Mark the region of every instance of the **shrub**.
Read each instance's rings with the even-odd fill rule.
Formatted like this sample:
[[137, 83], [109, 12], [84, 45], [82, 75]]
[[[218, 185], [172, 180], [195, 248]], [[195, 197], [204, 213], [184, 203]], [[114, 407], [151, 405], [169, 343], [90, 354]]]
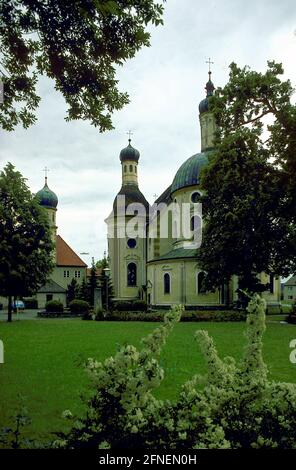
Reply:
[[102, 308], [97, 308], [95, 311], [95, 320], [97, 321], [101, 321], [106, 320], [107, 315], [107, 311], [106, 313]]
[[139, 350], [130, 345], [123, 345], [115, 355], [101, 363], [89, 358], [86, 367], [92, 381], [92, 391], [86, 400], [87, 408], [85, 416], [75, 419], [72, 429], [66, 434], [60, 433], [54, 447], [83, 448], [116, 448], [175, 449], [179, 450], [207, 448], [296, 448], [296, 384], [278, 383], [268, 380], [268, 372], [262, 356], [262, 338], [265, 328], [265, 301], [257, 295], [249, 302], [246, 334], [247, 344], [242, 359], [237, 363], [232, 357], [220, 358], [213, 341], [205, 330], [196, 331], [195, 336], [207, 365], [207, 376], [195, 375], [183, 385], [175, 401], [167, 400], [158, 400], [153, 392], [161, 383], [165, 374], [158, 361], [158, 357], [168, 335], [181, 316], [181, 309], [177, 307], [165, 315], [163, 324], [142, 341], [143, 347]]
[[[217, 322], [230, 321], [246, 321], [246, 311], [184, 311], [181, 316], [181, 321], [187, 322], [192, 321], [213, 321]], [[114, 311], [108, 313], [97, 315], [96, 320], [101, 321], [135, 321], [158, 322], [162, 322], [167, 312], [167, 311], [146, 312], [122, 311], [112, 310]]]
[[83, 300], [77, 300], [72, 300], [69, 305], [70, 311], [73, 314], [75, 314], [80, 315], [78, 314], [87, 315], [89, 312], [90, 307], [88, 303], [89, 302], [87, 302]]
[[64, 309], [62, 302], [61, 302], [57, 300], [51, 300], [46, 303], [46, 312], [51, 313], [62, 313]]
[[37, 309], [38, 307], [38, 303], [37, 299], [31, 298], [29, 298], [24, 300], [25, 308], [26, 309]]
[[133, 301], [122, 301], [114, 302], [113, 306], [114, 310], [121, 311], [127, 311], [125, 312], [134, 311], [146, 311], [147, 309], [147, 305], [145, 301], [141, 300], [137, 300]]

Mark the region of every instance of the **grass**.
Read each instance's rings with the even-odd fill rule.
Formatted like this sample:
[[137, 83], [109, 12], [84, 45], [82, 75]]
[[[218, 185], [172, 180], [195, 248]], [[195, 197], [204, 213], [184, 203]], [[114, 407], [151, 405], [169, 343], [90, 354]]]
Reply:
[[[49, 433], [63, 428], [65, 424], [61, 417], [62, 410], [69, 409], [76, 414], [83, 410], [79, 395], [87, 388], [88, 380], [81, 364], [88, 356], [102, 360], [115, 353], [120, 344], [129, 343], [140, 347], [140, 339], [152, 331], [158, 325], [144, 322], [89, 322], [78, 320], [47, 320], [23, 321], [10, 323], [0, 322], [0, 338], [5, 344], [5, 364], [0, 364], [0, 428], [8, 424], [9, 418], [17, 406], [17, 395], [21, 394], [27, 398], [26, 402], [32, 422], [28, 432], [32, 437], [47, 438]], [[243, 334], [245, 327], [244, 323], [179, 323], [175, 328], [161, 354], [160, 362], [165, 371], [165, 378], [160, 388], [154, 393], [160, 398], [175, 398], [182, 383], [198, 372], [205, 372], [205, 365], [193, 336], [196, 329], [206, 329], [213, 336], [221, 356], [232, 355], [237, 359], [241, 357], [245, 341]], [[292, 325], [268, 322], [264, 340], [264, 357], [269, 367], [271, 378], [280, 381], [296, 382], [296, 365], [291, 364], [289, 360], [290, 349], [289, 342], [296, 337], [296, 328]]]

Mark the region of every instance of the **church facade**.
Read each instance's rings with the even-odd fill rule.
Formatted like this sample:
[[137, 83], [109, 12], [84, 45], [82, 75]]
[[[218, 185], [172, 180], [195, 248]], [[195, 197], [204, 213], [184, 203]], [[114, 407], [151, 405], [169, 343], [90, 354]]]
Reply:
[[[138, 186], [138, 166], [140, 155], [139, 151], [132, 147], [130, 138], [128, 146], [119, 153], [122, 170], [122, 186], [114, 200], [112, 211], [106, 220], [108, 228], [108, 247], [111, 277], [115, 300], [122, 301], [140, 299], [146, 300], [149, 306], [156, 308], [164, 308], [181, 303], [188, 308], [207, 306], [222, 307], [238, 299], [237, 280], [235, 275], [229, 284], [222, 286], [214, 292], [203, 291], [204, 272], [199, 268], [196, 257], [200, 245], [202, 229], [202, 216], [200, 204], [197, 202], [202, 191], [200, 187], [200, 174], [203, 167], [208, 164], [208, 157], [214, 146], [215, 122], [208, 106], [208, 99], [214, 92], [214, 86], [209, 71], [209, 79], [206, 85], [206, 97], [199, 103], [199, 115], [201, 138], [201, 151], [186, 159], [181, 165], [174, 177], [170, 186], [164, 190], [160, 197], [150, 206]], [[262, 273], [260, 276], [263, 283], [270, 287], [263, 294], [268, 304], [278, 303], [280, 299], [280, 279]], [[188, 230], [184, 230], [184, 220], [188, 227]], [[136, 229], [133, 233], [136, 215]]]

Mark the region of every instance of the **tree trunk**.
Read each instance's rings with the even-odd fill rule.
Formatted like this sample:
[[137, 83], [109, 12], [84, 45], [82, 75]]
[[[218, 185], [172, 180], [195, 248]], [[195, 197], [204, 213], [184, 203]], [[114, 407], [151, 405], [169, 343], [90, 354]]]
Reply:
[[11, 322], [12, 322], [12, 297], [10, 294], [8, 297], [8, 320], [6, 321]]

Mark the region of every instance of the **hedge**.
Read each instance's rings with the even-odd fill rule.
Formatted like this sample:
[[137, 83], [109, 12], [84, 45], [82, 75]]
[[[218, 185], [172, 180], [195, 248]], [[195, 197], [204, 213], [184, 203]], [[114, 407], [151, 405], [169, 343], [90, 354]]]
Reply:
[[[181, 316], [181, 321], [185, 322], [196, 321], [194, 322], [205, 321], [213, 321], [217, 322], [234, 321], [246, 321], [246, 311], [208, 311], [184, 311]], [[96, 321], [137, 321], [158, 322], [162, 322], [167, 312], [166, 311], [148, 312], [137, 312], [115, 311], [105, 313], [105, 315], [99, 314], [95, 317]]]

